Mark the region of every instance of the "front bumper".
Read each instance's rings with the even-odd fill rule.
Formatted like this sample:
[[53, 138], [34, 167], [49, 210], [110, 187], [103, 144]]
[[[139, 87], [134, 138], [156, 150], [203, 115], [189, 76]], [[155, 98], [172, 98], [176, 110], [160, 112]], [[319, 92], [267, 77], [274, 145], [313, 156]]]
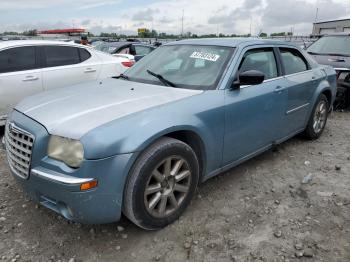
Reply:
[[[125, 177], [124, 169], [127, 165], [131, 155], [127, 154], [100, 160], [86, 161], [84, 166], [88, 165], [90, 170], [84, 177], [80, 177], [64, 174], [41, 166], [33, 168], [28, 179], [24, 179], [14, 174], [13, 175], [32, 199], [44, 206], [60, 214], [70, 220], [86, 224], [99, 224], [115, 222], [119, 220], [121, 215]], [[85, 191], [80, 191], [80, 184], [94, 180], [98, 180], [98, 187]], [[91, 175], [91, 178], [86, 177]]]
[[[18, 112], [14, 111], [9, 117], [9, 121], [13, 122], [19, 127], [34, 135], [35, 141], [32, 151], [32, 158], [29, 177], [25, 178], [20, 177], [11, 171], [13, 175], [19, 183], [33, 200], [50, 209], [62, 215], [70, 220], [86, 224], [100, 224], [118, 221], [121, 215], [122, 208], [124, 187], [127, 175], [135, 157], [135, 153], [117, 155], [101, 159], [91, 160], [84, 160], [79, 169], [73, 169], [60, 162], [47, 157], [46, 153], [49, 135], [44, 127], [33, 120]], [[98, 181], [97, 187], [82, 192], [79, 186], [83, 183], [92, 181], [93, 179]]]

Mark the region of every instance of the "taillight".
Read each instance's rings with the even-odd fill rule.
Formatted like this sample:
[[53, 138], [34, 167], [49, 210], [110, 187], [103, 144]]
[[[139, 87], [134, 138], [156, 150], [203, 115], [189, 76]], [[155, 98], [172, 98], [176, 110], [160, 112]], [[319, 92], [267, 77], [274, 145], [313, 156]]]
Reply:
[[123, 66], [127, 67], [131, 67], [136, 63], [133, 61], [123, 61], [125, 62], [121, 62]]

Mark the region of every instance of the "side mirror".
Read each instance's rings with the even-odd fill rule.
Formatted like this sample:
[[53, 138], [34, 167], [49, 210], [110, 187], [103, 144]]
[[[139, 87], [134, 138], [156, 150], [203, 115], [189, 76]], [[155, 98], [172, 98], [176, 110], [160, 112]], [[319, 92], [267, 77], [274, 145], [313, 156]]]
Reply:
[[234, 81], [233, 85], [233, 89], [237, 89], [242, 85], [256, 85], [260, 84], [264, 81], [265, 77], [264, 73], [260, 72], [262, 71], [253, 70], [249, 70], [239, 74], [238, 79], [239, 80]]

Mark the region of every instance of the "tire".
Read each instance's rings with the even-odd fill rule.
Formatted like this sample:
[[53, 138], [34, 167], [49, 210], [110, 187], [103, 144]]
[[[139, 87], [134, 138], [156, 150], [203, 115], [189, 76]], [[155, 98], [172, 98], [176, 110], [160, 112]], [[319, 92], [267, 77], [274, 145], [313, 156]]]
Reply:
[[329, 103], [327, 97], [323, 94], [322, 94], [318, 97], [317, 102], [316, 102], [304, 133], [304, 135], [307, 139], [312, 140], [319, 138], [323, 132], [327, 122], [329, 110]]
[[131, 171], [124, 191], [123, 212], [125, 216], [138, 226], [147, 230], [155, 230], [160, 229], [172, 223], [179, 218], [189, 204], [195, 192], [199, 178], [199, 165], [196, 155], [190, 146], [178, 140], [172, 138], [164, 137], [157, 141], [143, 152], [136, 161]]

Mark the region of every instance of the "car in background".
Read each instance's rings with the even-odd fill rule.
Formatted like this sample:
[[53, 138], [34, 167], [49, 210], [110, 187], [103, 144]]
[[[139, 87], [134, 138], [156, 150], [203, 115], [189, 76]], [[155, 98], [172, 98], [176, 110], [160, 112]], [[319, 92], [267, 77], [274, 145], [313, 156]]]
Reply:
[[25, 97], [40, 92], [85, 82], [117, 76], [124, 72], [128, 68], [122, 64], [128, 59], [114, 57], [85, 46], [59, 41], [25, 40], [23, 41], [6, 41], [0, 43], [0, 126], [5, 125], [6, 116], [13, 106]]
[[95, 46], [95, 49], [104, 52], [108, 53], [115, 56], [124, 57], [129, 59], [129, 63], [125, 64], [127, 66], [131, 67], [134, 63], [138, 61], [146, 55], [152, 52], [152, 51], [157, 48], [154, 46], [133, 41], [133, 42], [128, 41], [126, 42], [103, 42], [98, 45]]
[[337, 79], [338, 87], [337, 98], [334, 105], [335, 109], [340, 109], [345, 108], [350, 106], [350, 33], [333, 33], [335, 34], [326, 35], [321, 38], [312, 44], [306, 51], [320, 64], [333, 66], [337, 73]]
[[118, 220], [123, 212], [129, 219], [142, 228], [153, 230], [161, 228], [175, 221], [189, 204], [198, 184], [251, 158], [300, 133], [313, 140], [320, 137], [325, 127], [328, 114], [336, 92], [336, 76], [333, 68], [319, 65], [299, 48], [289, 43], [264, 40], [222, 38], [214, 39], [184, 40], [163, 45], [137, 63], [117, 79], [108, 79], [95, 83], [56, 90], [27, 98], [21, 102], [9, 116], [5, 132], [5, 141], [8, 162], [13, 175], [35, 201], [71, 220], [83, 223], [110, 223]]

